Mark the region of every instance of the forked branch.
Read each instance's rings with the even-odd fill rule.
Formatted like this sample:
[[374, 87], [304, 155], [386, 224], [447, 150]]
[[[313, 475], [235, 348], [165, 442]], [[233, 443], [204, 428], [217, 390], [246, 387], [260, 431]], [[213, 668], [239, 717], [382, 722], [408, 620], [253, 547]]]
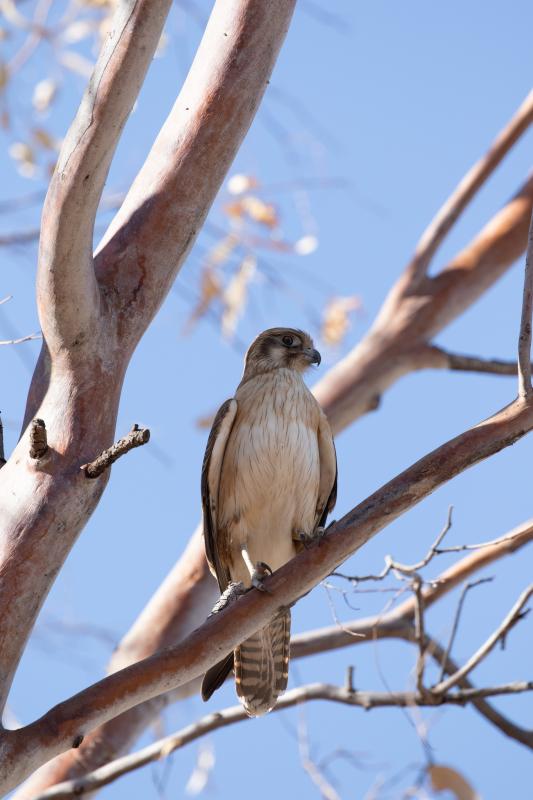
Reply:
[[[352, 690], [348, 688], [324, 683], [309, 684], [287, 691], [278, 701], [272, 713], [281, 711], [308, 702], [321, 700], [364, 709], [384, 708], [389, 707], [402, 708], [449, 705], [464, 706], [486, 698], [512, 695], [533, 691], [533, 681], [518, 681], [511, 683], [482, 688], [466, 688], [441, 696], [437, 703], [427, 692], [373, 692]], [[167, 757], [173, 752], [212, 732], [249, 719], [241, 705], [227, 708], [205, 716], [188, 726], [136, 752], [113, 761], [87, 775], [61, 783], [39, 794], [34, 800], [65, 800], [94, 791], [141, 767]]]

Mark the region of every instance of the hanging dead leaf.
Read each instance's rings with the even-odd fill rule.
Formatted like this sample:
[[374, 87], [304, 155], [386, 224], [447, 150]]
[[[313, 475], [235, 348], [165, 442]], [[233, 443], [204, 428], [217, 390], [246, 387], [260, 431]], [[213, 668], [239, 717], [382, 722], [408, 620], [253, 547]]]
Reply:
[[222, 318], [222, 333], [227, 338], [231, 338], [235, 332], [238, 321], [242, 315], [246, 304], [247, 292], [248, 286], [254, 275], [256, 270], [256, 261], [255, 257], [251, 255], [247, 255], [243, 260], [239, 268], [223, 293], [222, 299], [224, 306]]
[[217, 411], [213, 411], [196, 419], [195, 424], [197, 428], [203, 430], [211, 428], [215, 419]]
[[216, 243], [214, 247], [210, 250], [206, 260], [206, 264], [211, 267], [218, 266], [224, 264], [229, 258], [234, 249], [239, 244], [239, 238], [235, 233], [230, 233]]
[[28, 144], [21, 142], [14, 142], [9, 149], [9, 154], [17, 164], [17, 167], [20, 173], [25, 177], [31, 177], [35, 174], [36, 170], [35, 158], [33, 149]]
[[251, 195], [246, 195], [241, 201], [245, 211], [252, 220], [271, 229], [277, 227], [279, 223], [279, 219], [277, 210], [274, 205], [267, 203], [255, 196]]
[[204, 316], [210, 307], [214, 299], [221, 296], [222, 291], [222, 287], [219, 279], [214, 270], [209, 265], [202, 270], [200, 286], [200, 297], [198, 302], [192, 311], [183, 329], [183, 334], [186, 335], [191, 331], [197, 321]]
[[324, 342], [329, 345], [338, 345], [343, 339], [349, 329], [351, 324], [349, 314], [361, 308], [361, 300], [356, 296], [350, 296], [346, 297], [333, 297], [327, 304], [323, 312], [321, 332], [321, 337]]
[[251, 195], [245, 195], [239, 200], [224, 206], [225, 213], [233, 220], [241, 221], [246, 217], [257, 223], [272, 229], [278, 226], [279, 222], [278, 212], [274, 205], [266, 203], [259, 198]]
[[0, 114], [0, 127], [4, 130], [8, 130], [10, 127], [10, 116], [7, 110], [4, 109]]
[[32, 136], [35, 142], [39, 145], [45, 149], [50, 150], [59, 150], [59, 144], [56, 139], [43, 128], [32, 128]]
[[258, 187], [259, 183], [255, 177], [243, 174], [235, 174], [229, 178], [227, 185], [227, 190], [229, 194], [236, 195], [242, 194]]
[[9, 71], [6, 64], [4, 62], [0, 62], [0, 93], [4, 90], [9, 80]]
[[232, 221], [242, 221], [245, 215], [245, 209], [241, 200], [232, 203], [226, 204], [223, 209], [225, 213], [229, 216]]
[[453, 792], [457, 800], [481, 800], [481, 796], [477, 793], [466, 779], [456, 770], [450, 767], [439, 765], [431, 765], [428, 769], [427, 773], [434, 791], [439, 793], [445, 791], [449, 791]]
[[42, 112], [48, 109], [48, 108], [53, 101], [57, 93], [57, 84], [52, 79], [48, 78], [38, 82], [34, 88], [32, 100], [32, 104], [36, 110]]

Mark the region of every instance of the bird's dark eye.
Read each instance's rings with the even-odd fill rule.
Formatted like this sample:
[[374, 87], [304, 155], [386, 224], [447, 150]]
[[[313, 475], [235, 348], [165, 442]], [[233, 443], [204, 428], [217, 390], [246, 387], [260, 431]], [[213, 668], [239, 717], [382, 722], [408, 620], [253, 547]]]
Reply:
[[286, 335], [282, 337], [282, 342], [285, 346], [290, 347], [292, 346], [294, 342], [294, 338], [290, 335]]

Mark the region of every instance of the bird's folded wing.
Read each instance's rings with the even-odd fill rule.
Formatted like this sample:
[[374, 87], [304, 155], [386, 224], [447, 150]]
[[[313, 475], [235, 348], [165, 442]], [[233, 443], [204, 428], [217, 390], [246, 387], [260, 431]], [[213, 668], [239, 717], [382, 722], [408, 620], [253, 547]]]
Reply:
[[218, 497], [222, 464], [228, 440], [235, 418], [237, 410], [237, 401], [232, 397], [222, 405], [216, 415], [208, 440], [203, 462], [201, 484], [206, 556], [212, 570], [217, 578], [221, 592], [225, 590], [230, 579], [228, 571], [222, 564], [219, 557], [217, 538]]
[[337, 494], [337, 467], [336, 452], [333, 437], [330, 426], [325, 414], [321, 412], [318, 431], [318, 442], [320, 465], [320, 473], [319, 490], [317, 503], [316, 526], [324, 526], [328, 515], [335, 505]]

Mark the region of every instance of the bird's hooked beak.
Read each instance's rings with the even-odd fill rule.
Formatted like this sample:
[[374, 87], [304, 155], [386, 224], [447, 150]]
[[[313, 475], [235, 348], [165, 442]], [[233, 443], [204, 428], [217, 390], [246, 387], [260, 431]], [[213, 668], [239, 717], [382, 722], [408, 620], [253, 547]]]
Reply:
[[303, 351], [310, 364], [315, 364], [320, 365], [321, 361], [321, 354], [315, 349], [311, 348], [307, 348]]

